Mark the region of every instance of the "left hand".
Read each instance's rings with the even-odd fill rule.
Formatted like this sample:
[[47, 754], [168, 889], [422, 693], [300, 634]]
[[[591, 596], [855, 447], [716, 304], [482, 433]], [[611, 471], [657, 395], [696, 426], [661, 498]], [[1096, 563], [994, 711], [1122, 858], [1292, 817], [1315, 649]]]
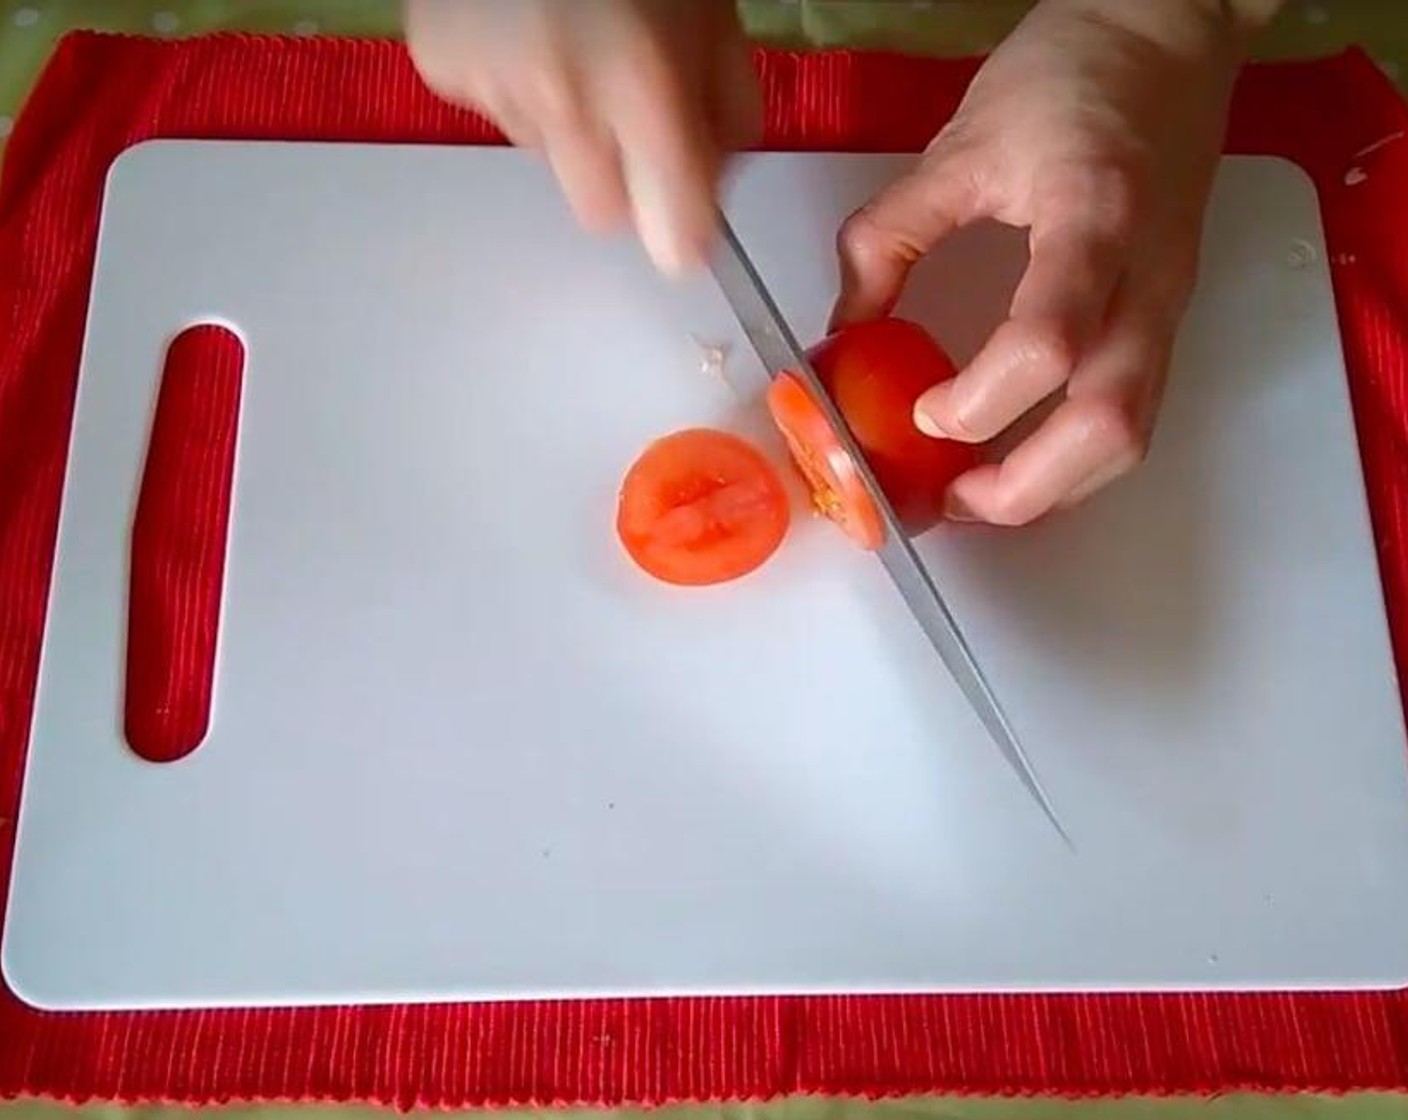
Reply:
[[983, 464], [956, 479], [948, 492], [950, 517], [1016, 526], [1084, 499], [1139, 463], [1146, 454], [1177, 328], [1195, 281], [1205, 207], [1221, 148], [1230, 93], [1241, 54], [1240, 30], [1203, 0], [1043, 0], [984, 64], [954, 117], [930, 145], [915, 169], [850, 218], [839, 237], [843, 285], [833, 325], [883, 315], [896, 302], [909, 267], [954, 229], [985, 217], [1029, 230], [1030, 263], [1012, 299], [1008, 316], [959, 376], [921, 396], [914, 420], [927, 433], [970, 442], [988, 442], [1055, 394], [1056, 407], [999, 462]]

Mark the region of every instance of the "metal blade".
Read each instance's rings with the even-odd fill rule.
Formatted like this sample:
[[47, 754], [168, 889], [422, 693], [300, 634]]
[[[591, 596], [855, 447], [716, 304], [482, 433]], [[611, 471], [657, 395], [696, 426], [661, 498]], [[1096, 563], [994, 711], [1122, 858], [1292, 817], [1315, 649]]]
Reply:
[[834, 412], [833, 405], [792, 332], [726, 218], [721, 213], [718, 218], [724, 248], [711, 257], [711, 271], [739, 323], [765, 368], [766, 379], [758, 388], [763, 388], [780, 373], [790, 371], [804, 380], [812, 392], [818, 396], [818, 403], [830, 413]]
[[793, 334], [725, 216], [718, 215], [723, 247], [712, 258], [712, 271], [719, 286], [765, 368], [769, 380], [788, 372], [802, 381], [826, 416], [881, 515], [886, 538], [878, 550], [879, 558], [919, 624], [1005, 758], [1065, 843], [1074, 847], [1005, 713], [937, 588], [904, 531], [847, 424]]
[[902, 533], [891, 533], [878, 551], [881, 562], [900, 591], [916, 620], [952, 675], [1008, 763], [1066, 845], [1074, 850], [1073, 842], [1063, 826], [1048, 795], [978, 662], [932, 579], [910, 542]]

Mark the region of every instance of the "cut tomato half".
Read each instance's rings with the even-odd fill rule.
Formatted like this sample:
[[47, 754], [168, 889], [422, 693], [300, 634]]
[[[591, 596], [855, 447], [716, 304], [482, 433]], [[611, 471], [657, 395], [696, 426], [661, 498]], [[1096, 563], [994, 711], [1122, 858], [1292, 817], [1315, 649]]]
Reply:
[[761, 566], [780, 546], [790, 525], [790, 505], [780, 476], [762, 452], [740, 437], [715, 429], [690, 428], [667, 435], [650, 444], [627, 472], [621, 487], [617, 513], [617, 534], [628, 555], [647, 573], [670, 584], [699, 586], [734, 580]]

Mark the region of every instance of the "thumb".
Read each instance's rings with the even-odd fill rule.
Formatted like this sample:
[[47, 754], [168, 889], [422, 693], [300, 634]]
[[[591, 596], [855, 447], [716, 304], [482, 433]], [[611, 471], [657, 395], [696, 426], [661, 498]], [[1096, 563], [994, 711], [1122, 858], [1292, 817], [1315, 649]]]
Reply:
[[887, 314], [898, 300], [910, 269], [948, 234], [979, 216], [979, 193], [975, 179], [962, 160], [932, 148], [919, 165], [889, 186], [846, 220], [837, 237], [841, 289], [831, 317], [830, 330]]

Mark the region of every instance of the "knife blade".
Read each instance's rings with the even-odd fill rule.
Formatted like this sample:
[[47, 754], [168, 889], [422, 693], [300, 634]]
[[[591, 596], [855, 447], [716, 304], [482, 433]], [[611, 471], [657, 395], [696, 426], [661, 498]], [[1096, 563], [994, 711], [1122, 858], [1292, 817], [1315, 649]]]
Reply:
[[719, 213], [720, 245], [710, 260], [713, 276], [764, 368], [769, 381], [786, 372], [798, 377], [822, 410], [843, 449], [852, 461], [882, 520], [884, 539], [875, 552], [914, 617], [1013, 771], [1066, 845], [1075, 848], [1004, 710], [955, 619], [904, 530], [839, 409], [812, 366], [728, 220]]

